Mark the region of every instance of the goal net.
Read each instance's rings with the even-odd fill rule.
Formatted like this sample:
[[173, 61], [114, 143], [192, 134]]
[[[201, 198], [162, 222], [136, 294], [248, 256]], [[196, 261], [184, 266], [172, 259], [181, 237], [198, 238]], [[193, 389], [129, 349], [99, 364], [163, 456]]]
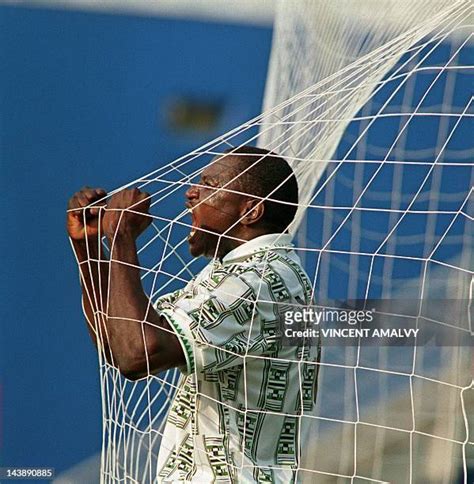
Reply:
[[[312, 282], [314, 301], [330, 306], [335, 301], [356, 301], [363, 306], [374, 300], [388, 302], [380, 311], [417, 329], [429, 329], [436, 337], [411, 344], [366, 344], [359, 338], [355, 344], [323, 344], [315, 407], [298, 415], [299, 425], [310, 429], [311, 437], [300, 450], [296, 479], [302, 482], [468, 482], [468, 469], [472, 467], [472, 430], [473, 388], [471, 372], [472, 356], [470, 342], [472, 336], [474, 177], [472, 158], [474, 154], [472, 88], [473, 77], [472, 6], [469, 1], [354, 1], [316, 2], [303, 0], [279, 3], [263, 114], [180, 158], [126, 185], [146, 190], [151, 196], [152, 225], [138, 241], [143, 284], [151, 302], [186, 285], [207, 263], [188, 254], [187, 237], [192, 226], [183, 204], [185, 190], [197, 182], [204, 167], [231, 147], [255, 144], [280, 154], [294, 167], [300, 190], [297, 217], [290, 228], [296, 249]], [[103, 482], [157, 482], [157, 457], [169, 407], [181, 376], [177, 369], [132, 382], [124, 378], [99, 350], [103, 413], [103, 442], [101, 478]], [[99, 333], [100, 310], [95, 325]], [[439, 327], [445, 336], [437, 338]]]

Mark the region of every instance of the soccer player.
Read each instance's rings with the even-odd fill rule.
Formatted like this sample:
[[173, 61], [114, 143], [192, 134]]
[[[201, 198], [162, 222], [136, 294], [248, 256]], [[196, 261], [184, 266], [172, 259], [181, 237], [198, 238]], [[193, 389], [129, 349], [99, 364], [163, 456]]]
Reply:
[[[285, 159], [266, 150], [245, 146], [235, 148], [216, 158], [203, 170], [200, 182], [186, 190], [186, 204], [192, 215], [192, 226], [188, 239], [191, 255], [211, 258], [209, 264], [183, 288], [152, 302], [144, 292], [140, 279], [136, 240], [151, 222], [148, 212], [151, 196], [136, 189], [127, 189], [113, 195], [105, 205], [82, 209], [106, 196], [105, 190], [85, 188], [70, 198], [67, 226], [81, 270], [84, 309], [91, 335], [109, 360], [126, 378], [134, 380], [177, 366], [182, 374], [166, 423], [158, 460], [159, 482], [295, 482], [308, 426], [303, 423], [301, 415], [312, 410], [316, 395], [318, 347], [307, 343], [283, 344], [280, 320], [283, 310], [312, 303], [311, 284], [294, 250], [287, 229], [294, 217], [298, 202], [297, 180]], [[111, 248], [110, 261], [105, 261], [98, 238], [100, 232], [105, 235]], [[94, 315], [101, 321], [95, 332]], [[86, 263], [91, 260], [104, 260], [99, 263]]]

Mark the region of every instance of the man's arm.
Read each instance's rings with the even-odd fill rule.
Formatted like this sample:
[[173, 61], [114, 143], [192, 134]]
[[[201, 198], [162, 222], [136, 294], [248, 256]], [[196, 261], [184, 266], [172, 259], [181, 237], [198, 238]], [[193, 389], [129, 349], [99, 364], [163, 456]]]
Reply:
[[108, 282], [108, 262], [105, 258], [102, 250], [99, 219], [104, 203], [98, 204], [93, 208], [85, 208], [107, 196], [105, 190], [86, 187], [73, 195], [68, 203], [67, 222], [67, 229], [79, 268], [82, 294], [82, 305], [89, 333], [95, 345], [101, 348], [107, 360], [110, 361], [110, 352], [107, 344], [105, 320], [105, 313]]
[[[149, 205], [148, 195], [136, 190], [124, 190], [111, 198], [106, 210], [104, 205], [85, 209], [107, 195], [103, 189], [91, 189], [86, 187], [72, 197], [68, 206], [67, 228], [80, 269], [83, 307], [89, 332], [95, 344], [99, 344], [109, 362], [117, 366], [124, 376], [135, 379], [172, 367], [184, 365], [185, 360], [180, 343], [165, 318], [157, 314], [143, 290], [135, 241], [152, 220], [147, 216]], [[101, 229], [107, 237], [111, 248], [111, 261], [106, 261], [102, 253], [100, 241]]]
[[96, 244], [88, 244], [72, 240], [72, 245], [79, 268], [82, 296], [82, 305], [89, 333], [94, 344], [102, 349], [107, 361], [111, 362], [111, 356], [108, 344], [106, 330], [106, 316], [109, 270], [109, 262], [105, 259], [102, 248], [97, 248]]
[[140, 278], [140, 272], [135, 240], [132, 236], [123, 234], [117, 235], [111, 243], [112, 250], [110, 266], [108, 319], [107, 324], [108, 337], [114, 360], [118, 365], [123, 375], [132, 380], [170, 368], [185, 365], [185, 360], [181, 345], [165, 318], [157, 314], [143, 289]]

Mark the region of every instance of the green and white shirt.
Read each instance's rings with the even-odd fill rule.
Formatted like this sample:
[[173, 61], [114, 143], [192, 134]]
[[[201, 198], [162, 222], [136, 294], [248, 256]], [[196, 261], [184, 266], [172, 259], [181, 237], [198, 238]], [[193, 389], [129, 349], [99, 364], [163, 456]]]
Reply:
[[319, 354], [318, 345], [286, 346], [282, 344], [279, 315], [287, 308], [311, 304], [311, 284], [291, 244], [291, 237], [286, 234], [267, 234], [245, 243], [228, 253], [221, 262], [214, 260], [183, 289], [160, 298], [155, 305], [158, 312], [167, 318], [182, 346], [186, 361], [175, 397], [168, 415], [160, 450], [158, 466], [158, 482], [234, 482], [242, 483], [255, 482], [289, 483], [297, 481], [298, 456], [306, 438], [301, 416], [310, 414], [315, 401]]

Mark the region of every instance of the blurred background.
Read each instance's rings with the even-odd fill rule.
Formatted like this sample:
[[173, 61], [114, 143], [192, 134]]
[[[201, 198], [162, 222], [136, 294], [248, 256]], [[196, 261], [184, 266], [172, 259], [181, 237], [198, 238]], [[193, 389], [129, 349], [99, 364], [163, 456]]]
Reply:
[[[62, 482], [96, 482], [102, 436], [99, 365], [83, 321], [77, 269], [64, 227], [68, 197], [85, 185], [114, 189], [164, 165], [254, 117], [312, 85], [300, 99], [276, 109], [235, 135], [219, 139], [218, 151], [247, 140], [263, 125], [257, 142], [294, 161], [301, 187], [312, 201], [295, 239], [298, 247], [314, 251], [302, 254], [307, 272], [315, 277], [316, 297], [341, 299], [374, 298], [417, 297], [426, 286], [438, 298], [464, 299], [472, 305], [473, 229], [472, 61], [474, 49], [466, 0], [333, 0], [329, 2], [282, 0], [277, 9], [273, 0], [154, 0], [88, 0], [0, 1], [0, 180], [2, 191], [2, 258], [0, 348], [0, 466], [54, 467]], [[320, 480], [307, 482], [354, 482], [355, 472], [377, 482], [470, 482], [472, 473], [472, 419], [468, 421], [474, 393], [469, 369], [472, 358], [468, 345], [460, 349], [447, 346], [418, 348], [323, 350], [316, 415], [317, 436], [306, 451]], [[443, 37], [426, 22], [450, 7], [453, 31]], [[395, 38], [396, 55], [388, 49], [364, 63], [351, 63]], [[183, 193], [156, 207], [163, 213], [180, 213]], [[400, 40], [399, 34], [412, 26], [419, 32]], [[156, 261], [156, 244], [148, 249], [150, 261]], [[194, 164], [212, 156], [203, 149]], [[344, 210], [364, 207], [346, 219]]]
[[231, 9], [215, 9], [216, 2], [70, 1], [0, 2], [0, 161], [2, 248], [0, 371], [0, 466], [55, 466], [57, 474], [101, 451], [101, 408], [97, 357], [84, 325], [76, 267], [64, 227], [67, 199], [84, 185], [113, 188], [156, 168], [260, 113], [271, 45], [273, 2], [248, 1], [235, 3]]

